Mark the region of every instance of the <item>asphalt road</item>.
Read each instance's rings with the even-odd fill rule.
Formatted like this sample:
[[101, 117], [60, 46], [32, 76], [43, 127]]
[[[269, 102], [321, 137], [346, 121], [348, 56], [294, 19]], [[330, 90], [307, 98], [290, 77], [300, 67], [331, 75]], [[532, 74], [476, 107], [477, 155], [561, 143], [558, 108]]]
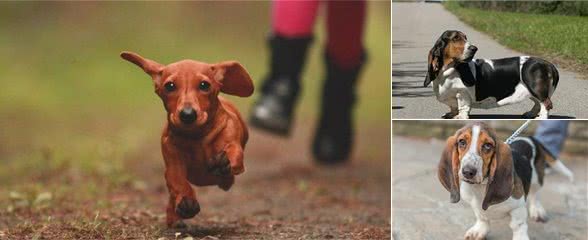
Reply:
[[[436, 167], [445, 143], [440, 140], [433, 140], [413, 139], [405, 137], [393, 136], [393, 157], [392, 174], [393, 178], [392, 209], [393, 222], [392, 235], [395, 240], [421, 239], [426, 240], [443, 240], [463, 239], [464, 234], [475, 222], [475, 216], [470, 206], [462, 201], [455, 204], [449, 203], [449, 194], [437, 179]], [[562, 240], [587, 239], [588, 212], [587, 189], [587, 158], [562, 156], [565, 165], [574, 172], [575, 180], [572, 184], [563, 176], [553, 173], [546, 175], [546, 181], [539, 193], [541, 202], [548, 214], [548, 223], [539, 223], [529, 220], [529, 235], [532, 240], [555, 239]], [[508, 225], [509, 218], [503, 220], [491, 221], [490, 233], [487, 240], [512, 239], [512, 232]]]
[[[423, 87], [427, 63], [427, 54], [439, 36], [446, 30], [460, 30], [467, 34], [470, 41], [478, 47], [477, 58], [501, 58], [528, 54], [514, 51], [500, 45], [488, 36], [473, 29], [460, 21], [440, 4], [428, 3], [401, 3], [395, 2], [392, 6], [392, 109], [392, 118], [397, 119], [432, 119], [439, 118], [449, 110], [447, 106], [437, 101], [432, 90], [432, 83], [428, 88]], [[560, 83], [552, 98], [554, 109], [550, 112], [551, 118], [588, 118], [588, 108], [584, 101], [588, 95], [588, 80], [582, 79], [578, 74], [560, 69]], [[522, 103], [487, 110], [481, 109], [473, 109], [470, 118], [520, 118], [521, 114], [531, 109], [533, 104], [530, 100]]]

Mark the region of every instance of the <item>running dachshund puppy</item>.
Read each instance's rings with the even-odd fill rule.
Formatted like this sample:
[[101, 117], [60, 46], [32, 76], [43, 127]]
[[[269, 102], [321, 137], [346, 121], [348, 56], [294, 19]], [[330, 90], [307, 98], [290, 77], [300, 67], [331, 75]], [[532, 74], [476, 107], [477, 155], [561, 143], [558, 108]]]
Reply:
[[489, 232], [491, 219], [501, 219], [510, 216], [510, 226], [513, 232], [513, 240], [528, 240], [527, 225], [527, 214], [526, 202], [530, 203], [528, 211], [532, 219], [539, 222], [546, 222], [547, 214], [540, 202], [537, 193], [545, 181], [545, 168], [549, 166], [572, 181], [574, 177], [572, 172], [559, 160], [554, 158], [541, 143], [531, 137], [518, 137], [510, 145], [498, 140], [493, 129], [483, 123], [474, 123], [465, 126], [448, 138], [438, 166], [438, 178], [445, 189], [450, 192], [450, 202], [457, 203], [461, 199], [470, 204], [475, 214], [477, 221], [464, 235], [465, 240], [475, 240], [484, 239]]
[[165, 164], [165, 177], [169, 193], [166, 222], [169, 227], [185, 225], [181, 220], [194, 217], [201, 209], [191, 184], [198, 186], [216, 185], [227, 192], [234, 183], [234, 176], [244, 172], [243, 153], [248, 137], [248, 129], [235, 106], [220, 96], [219, 92], [242, 97], [248, 97], [253, 93], [254, 87], [251, 78], [242, 65], [235, 61], [227, 61], [215, 64], [211, 64], [190, 60], [179, 61], [166, 66], [131, 52], [123, 52], [120, 57], [140, 67], [152, 78], [155, 88], [155, 92], [161, 99], [167, 112], [167, 122], [164, 127], [161, 139], [162, 152]]
[[530, 118], [547, 119], [549, 112], [553, 107], [551, 97], [557, 86], [559, 79], [558, 69], [551, 63], [539, 58], [524, 56], [496, 59], [473, 59], [477, 50], [476, 46], [470, 44], [465, 34], [459, 31], [450, 30], [443, 33], [430, 51], [428, 57], [428, 71], [424, 83], [425, 88], [432, 82], [437, 100], [449, 106], [450, 112], [446, 113], [443, 118], [467, 119], [472, 108], [488, 109], [521, 102], [528, 99], [534, 102], [533, 108], [521, 116], [524, 118]]

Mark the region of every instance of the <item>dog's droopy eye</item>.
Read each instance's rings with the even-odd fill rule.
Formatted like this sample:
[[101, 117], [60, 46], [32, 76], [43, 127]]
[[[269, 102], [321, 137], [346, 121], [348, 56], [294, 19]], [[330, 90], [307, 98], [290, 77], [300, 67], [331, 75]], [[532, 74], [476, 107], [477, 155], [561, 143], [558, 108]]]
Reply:
[[208, 91], [210, 87], [210, 83], [209, 83], [205, 81], [201, 81], [198, 87], [199, 87], [200, 90], [204, 91]]
[[484, 143], [482, 146], [482, 150], [486, 152], [492, 151], [491, 150], [493, 147], [493, 145], [489, 143]]
[[164, 86], [166, 91], [169, 92], [171, 92], [175, 90], [176, 89], [176, 85], [172, 82], [166, 82]]
[[466, 140], [462, 139], [461, 138], [458, 142], [458, 146], [461, 148], [467, 147], [466, 146], [467, 144]]

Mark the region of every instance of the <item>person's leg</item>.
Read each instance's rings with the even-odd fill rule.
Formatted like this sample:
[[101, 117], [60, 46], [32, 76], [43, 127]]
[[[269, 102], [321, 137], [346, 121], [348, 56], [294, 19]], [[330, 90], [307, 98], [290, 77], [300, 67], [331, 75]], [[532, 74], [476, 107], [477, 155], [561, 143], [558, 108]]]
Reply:
[[316, 16], [319, 1], [283, 1], [277, 0], [272, 2], [272, 32], [269, 38], [270, 53], [270, 70], [261, 87], [262, 95], [254, 105], [250, 121], [252, 126], [281, 135], [288, 135], [291, 127], [291, 121], [300, 88], [299, 78], [303, 68], [308, 48], [312, 40], [312, 31]]
[[352, 69], [362, 64], [364, 51], [363, 46], [363, 37], [366, 13], [366, 1], [333, 1], [327, 3], [327, 29], [328, 37], [326, 47], [327, 56], [331, 58], [334, 64], [343, 69]]
[[569, 121], [563, 120], [549, 120], [547, 121], [540, 121], [534, 135], [534, 138], [541, 143], [552, 156], [553, 158], [558, 159], [558, 158], [568, 134], [568, 129]]
[[326, 73], [326, 78], [323, 86], [322, 103], [320, 111], [320, 119], [316, 131], [312, 147], [315, 159], [322, 163], [338, 163], [347, 160], [351, 151], [353, 140], [353, 128], [352, 110], [355, 99], [355, 87], [362, 66], [365, 60], [365, 54], [362, 42], [366, 3], [362, 1], [336, 2], [328, 2], [327, 11], [327, 22], [328, 38], [325, 51]]
[[312, 34], [319, 3], [318, 1], [292, 1], [276, 0], [272, 2], [272, 30], [273, 34], [288, 38], [299, 38], [310, 37]]

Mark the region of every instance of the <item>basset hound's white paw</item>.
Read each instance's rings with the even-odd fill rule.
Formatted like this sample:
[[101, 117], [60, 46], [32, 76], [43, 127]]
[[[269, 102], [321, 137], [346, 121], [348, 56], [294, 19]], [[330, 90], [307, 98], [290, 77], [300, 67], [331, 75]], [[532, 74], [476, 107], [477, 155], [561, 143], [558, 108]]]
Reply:
[[513, 234], [513, 238], [511, 239], [516, 240], [529, 240], [529, 236], [525, 233], [526, 234]]
[[454, 115], [453, 119], [469, 119], [469, 115], [467, 114], [459, 114], [455, 116]]
[[468, 230], [464, 236], [464, 240], [484, 240], [489, 231], [489, 225], [486, 223], [479, 221], [477, 223]]
[[539, 202], [535, 202], [534, 204], [530, 204], [529, 207], [529, 214], [531, 218], [532, 219], [537, 222], [543, 222], [543, 223], [547, 222], [547, 216], [546, 211], [543, 207]]

